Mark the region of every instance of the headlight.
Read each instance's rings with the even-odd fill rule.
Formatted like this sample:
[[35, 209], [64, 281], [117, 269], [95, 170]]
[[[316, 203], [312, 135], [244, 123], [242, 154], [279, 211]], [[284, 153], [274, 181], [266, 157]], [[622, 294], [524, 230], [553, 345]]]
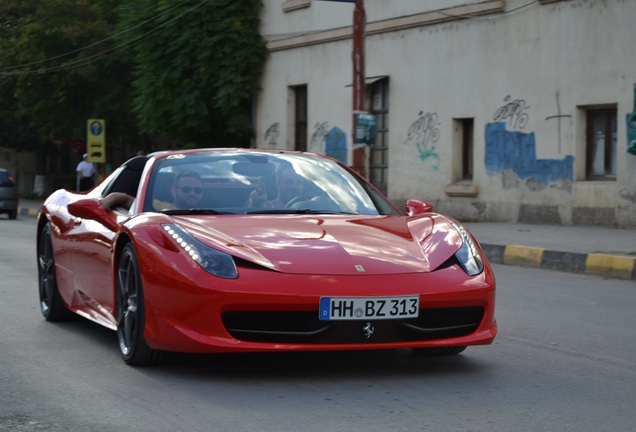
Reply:
[[176, 224], [162, 224], [164, 229], [189, 256], [205, 270], [213, 275], [224, 278], [233, 279], [238, 277], [238, 272], [234, 261], [230, 255], [209, 247], [201, 243]]
[[469, 276], [475, 276], [481, 273], [484, 268], [483, 261], [477, 248], [473, 240], [466, 230], [460, 224], [453, 223], [453, 225], [457, 230], [463, 239], [463, 243], [459, 250], [455, 254], [456, 258], [463, 269]]

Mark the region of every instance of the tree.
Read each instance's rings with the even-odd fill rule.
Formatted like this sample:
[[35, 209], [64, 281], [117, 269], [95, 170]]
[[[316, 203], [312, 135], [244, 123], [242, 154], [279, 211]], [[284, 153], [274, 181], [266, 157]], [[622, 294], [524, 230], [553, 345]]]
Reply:
[[[109, 153], [129, 154], [140, 147], [140, 142], [165, 140], [173, 147], [189, 145], [204, 146], [247, 145], [252, 134], [251, 115], [252, 100], [258, 88], [266, 54], [265, 44], [258, 32], [260, 0], [44, 0], [25, 2], [21, 0], [2, 0], [0, 7], [0, 145], [20, 149], [26, 143], [71, 140], [85, 137], [87, 118], [102, 118], [106, 119]], [[148, 150], [157, 146], [145, 145]]]
[[[168, 0], [138, 0], [126, 2], [121, 9], [122, 17], [120, 28], [135, 29], [134, 36], [140, 40], [134, 47], [134, 110], [145, 133], [164, 135], [178, 144], [197, 146], [247, 146], [253, 134], [251, 120], [252, 101], [258, 89], [266, 55], [265, 43], [258, 32], [260, 0], [214, 0], [192, 1]], [[152, 10], [157, 16], [141, 26], [138, 18]]]
[[4, 24], [0, 34], [0, 47], [4, 55], [0, 58], [1, 95], [0, 110], [10, 115], [3, 120], [14, 125], [4, 140], [15, 146], [27, 138], [38, 143], [63, 142], [81, 139], [85, 136], [86, 120], [92, 117], [107, 118], [111, 144], [125, 145], [125, 137], [131, 137], [138, 142], [136, 122], [131, 113], [130, 80], [131, 60], [125, 51], [115, 49], [110, 35], [117, 21], [116, 8], [119, 0], [81, 0], [77, 1], [59, 0], [28, 2], [5, 0], [0, 7], [0, 18]]

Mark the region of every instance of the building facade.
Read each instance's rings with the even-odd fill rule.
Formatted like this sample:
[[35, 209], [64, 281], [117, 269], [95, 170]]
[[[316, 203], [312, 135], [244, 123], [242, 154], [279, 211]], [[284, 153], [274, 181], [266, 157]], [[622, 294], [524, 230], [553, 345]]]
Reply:
[[355, 3], [320, 0], [265, 0], [261, 32], [268, 41], [269, 56], [259, 96], [255, 104], [256, 146], [295, 149], [327, 154], [358, 168], [399, 207], [412, 197], [433, 203], [436, 209], [464, 221], [512, 221], [561, 224], [598, 224], [621, 227], [636, 227], [636, 156], [626, 151], [636, 138], [636, 87], [636, 58], [630, 49], [636, 38], [636, 0], [613, 0], [363, 0], [366, 17], [364, 52], [365, 80], [365, 111], [374, 115], [378, 124], [374, 146], [357, 146], [352, 140], [352, 25]]

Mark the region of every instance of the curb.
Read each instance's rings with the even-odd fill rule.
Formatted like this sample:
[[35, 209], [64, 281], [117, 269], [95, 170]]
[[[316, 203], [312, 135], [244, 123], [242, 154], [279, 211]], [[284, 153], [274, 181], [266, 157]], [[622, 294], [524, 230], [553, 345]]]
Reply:
[[615, 255], [592, 253], [577, 253], [546, 250], [542, 248], [517, 245], [503, 245], [481, 244], [482, 248], [488, 259], [492, 263], [530, 267], [561, 271], [573, 273], [581, 273], [619, 279], [636, 281], [636, 257], [620, 255]]
[[39, 209], [31, 208], [20, 208], [19, 206], [18, 211], [18, 215], [24, 217], [37, 217], [37, 216]]

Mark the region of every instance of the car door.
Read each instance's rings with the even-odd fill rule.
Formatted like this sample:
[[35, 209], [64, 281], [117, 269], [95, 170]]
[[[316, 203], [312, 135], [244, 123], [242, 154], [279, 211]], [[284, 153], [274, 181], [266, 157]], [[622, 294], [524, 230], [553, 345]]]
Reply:
[[[75, 292], [79, 297], [79, 301], [92, 318], [100, 322], [105, 319], [114, 325], [116, 270], [114, 266], [114, 246], [118, 233], [118, 227], [130, 218], [128, 209], [117, 208], [108, 211], [109, 224], [105, 225], [96, 220], [75, 217], [75, 227], [69, 235], [75, 245], [73, 256], [73, 265], [75, 280]], [[112, 192], [124, 192], [136, 197], [142, 171], [139, 166], [124, 165], [99, 195], [104, 196]]]

